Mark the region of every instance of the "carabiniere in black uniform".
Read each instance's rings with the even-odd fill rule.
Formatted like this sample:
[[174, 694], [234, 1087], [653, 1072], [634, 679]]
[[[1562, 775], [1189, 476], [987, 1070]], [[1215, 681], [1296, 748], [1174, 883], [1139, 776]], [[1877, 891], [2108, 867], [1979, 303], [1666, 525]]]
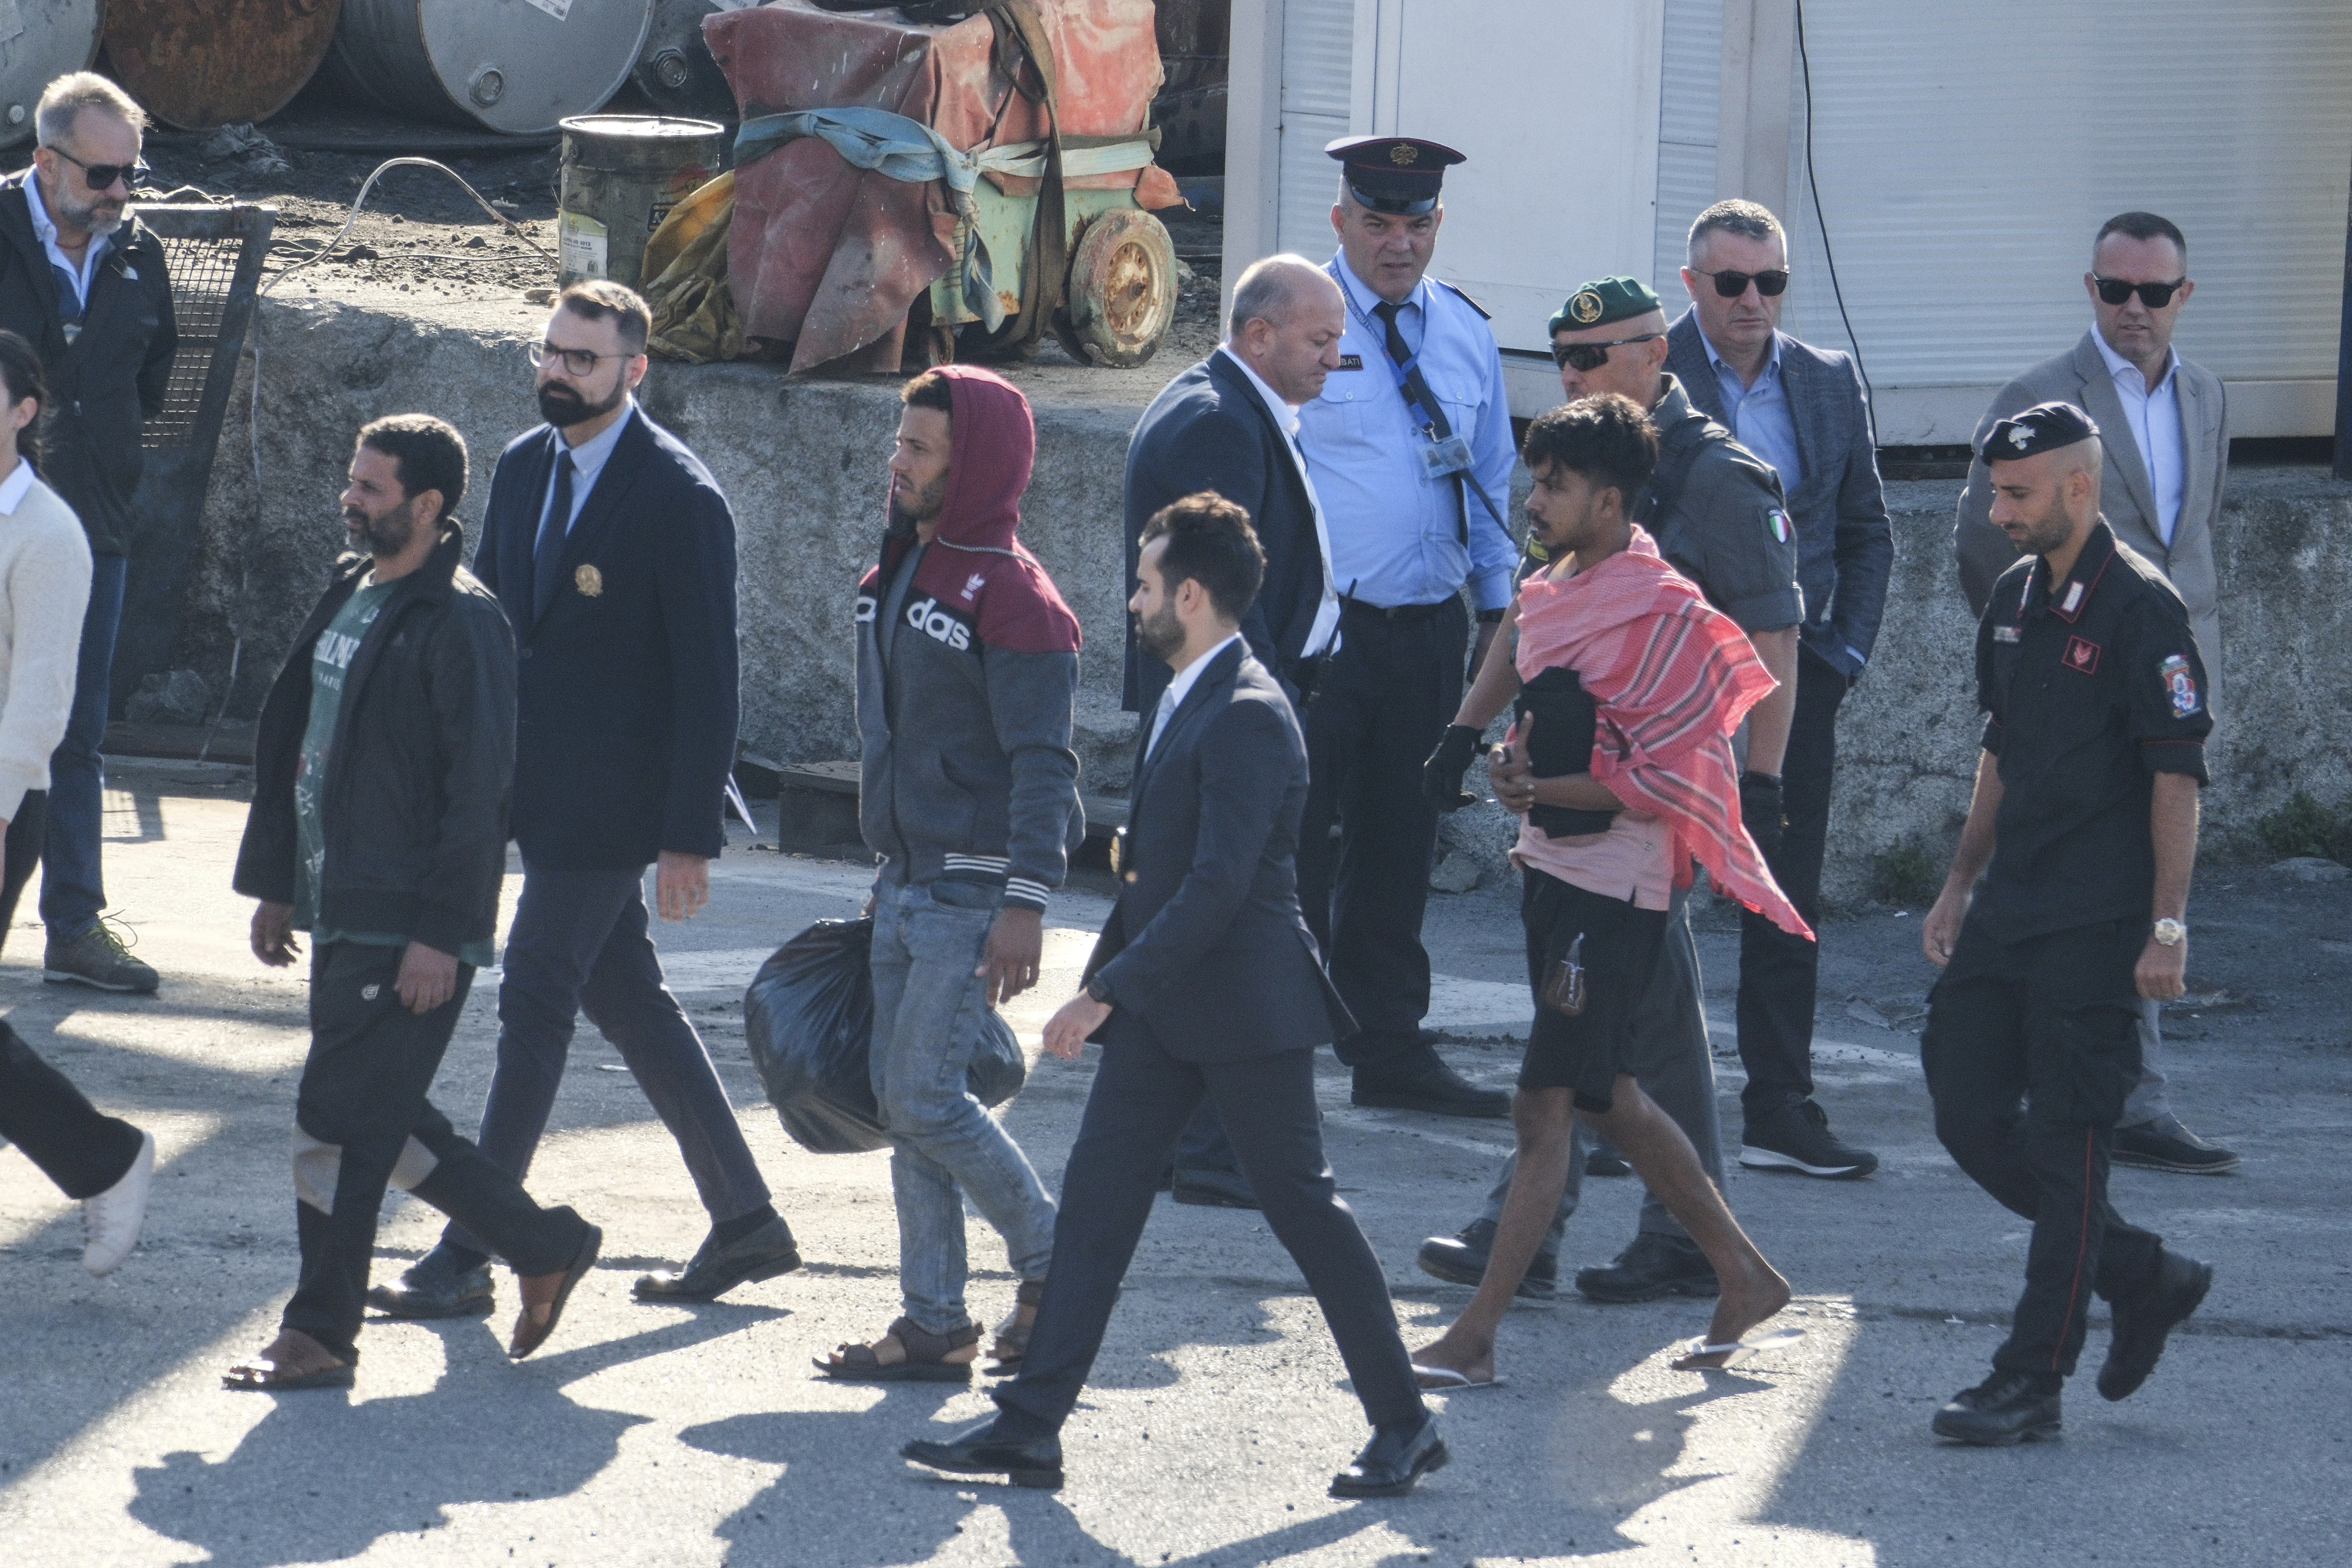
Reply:
[[[2111, 1133], [2138, 1071], [2137, 962], [2150, 940], [2156, 864], [2151, 810], [2156, 774], [2173, 772], [2207, 783], [2203, 748], [2212, 726], [2203, 665], [2181, 601], [2156, 568], [2117, 542], [2105, 521], [2094, 524], [2065, 582], [2050, 584], [2042, 555], [2026, 554], [2000, 579], [1978, 631], [1977, 672], [1985, 737], [2002, 787], [1991, 858], [1930, 1002], [1921, 1050], [1940, 1140], [1969, 1177], [2032, 1226], [2024, 1290], [1994, 1370], [2034, 1377], [2055, 1431], [2058, 1381], [2074, 1372], [2093, 1294], [2114, 1303], [2117, 1330], [2100, 1392], [2119, 1399], [2139, 1382], [2120, 1376], [2136, 1318], [2172, 1312], [2194, 1276], [2197, 1300], [2210, 1268], [2165, 1251], [2158, 1237], [2118, 1216], [2106, 1199]], [[2050, 436], [2025, 428], [2037, 451], [2096, 434], [2080, 411], [2051, 404], [2019, 416], [2018, 426], [2062, 407]]]

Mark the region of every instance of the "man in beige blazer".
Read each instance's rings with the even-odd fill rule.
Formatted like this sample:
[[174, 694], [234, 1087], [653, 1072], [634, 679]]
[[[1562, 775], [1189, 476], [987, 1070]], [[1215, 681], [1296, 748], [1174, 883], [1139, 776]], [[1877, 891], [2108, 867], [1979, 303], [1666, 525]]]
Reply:
[[[2186, 241], [2177, 226], [2153, 213], [2126, 212], [2108, 220], [2095, 238], [2092, 271], [2084, 276], [2095, 323], [2071, 350], [2027, 370], [2000, 390], [1975, 432], [1979, 450], [1996, 422], [2032, 405], [2059, 399], [2084, 408], [2098, 426], [2106, 451], [2099, 494], [2103, 514], [2119, 540], [2163, 571], [2186, 605], [2212, 689], [2208, 702], [2218, 715], [2224, 679], [2214, 541], [2227, 476], [2229, 437], [2225, 391], [2218, 376], [2179, 357], [2170, 345], [2175, 325], [2195, 286], [2186, 274]], [[2239, 1155], [2197, 1137], [2171, 1111], [2157, 1057], [2160, 1042], [2158, 1003], [2143, 1004], [2143, 1073], [2115, 1134], [2116, 1163], [2193, 1173], [2216, 1173], [2237, 1167]], [[1992, 499], [1988, 468], [1979, 457], [1958, 501], [1954, 543], [1961, 585], [1973, 612], [1980, 616], [1994, 583], [2020, 552], [1989, 520]]]

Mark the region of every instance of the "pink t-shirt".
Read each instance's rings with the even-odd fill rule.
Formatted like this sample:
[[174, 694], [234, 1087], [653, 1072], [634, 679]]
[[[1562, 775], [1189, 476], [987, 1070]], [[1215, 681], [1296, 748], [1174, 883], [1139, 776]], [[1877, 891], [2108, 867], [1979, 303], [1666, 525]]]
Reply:
[[1664, 911], [1669, 908], [1672, 887], [1669, 832], [1661, 818], [1628, 809], [1619, 812], [1605, 833], [1554, 838], [1523, 819], [1518, 839], [1509, 857], [1516, 863], [1612, 900], [1631, 900], [1637, 909]]

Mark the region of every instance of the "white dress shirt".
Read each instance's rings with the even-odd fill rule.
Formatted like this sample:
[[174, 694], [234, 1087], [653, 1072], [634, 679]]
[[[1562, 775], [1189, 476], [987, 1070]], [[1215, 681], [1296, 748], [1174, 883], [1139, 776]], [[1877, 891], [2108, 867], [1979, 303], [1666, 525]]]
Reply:
[[1170, 721], [1209, 665], [1229, 647], [1242, 638], [1237, 630], [1176, 673], [1162, 696], [1155, 711], [1152, 732], [1144, 754], [1150, 756]]
[[1302, 658], [1337, 651], [1341, 605], [1336, 590], [1328, 521], [1298, 440], [1299, 413], [1226, 345], [1218, 350], [1244, 374], [1285, 436], [1286, 447], [1310, 500], [1322, 565], [1322, 593], [1317, 614], [1301, 650]]
[[[559, 448], [569, 452], [574, 468], [571, 514], [562, 523], [567, 536], [585, 505], [598, 478], [636, 410], [633, 396], [625, 397], [621, 416], [606, 430], [577, 446], [563, 447], [559, 431]], [[552, 466], [536, 538], [544, 537], [553, 505], [554, 479]]]
[[2094, 326], [2093, 338], [2108, 369], [2150, 480], [2157, 509], [2156, 526], [2168, 549], [2172, 543], [2184, 494], [2183, 428], [2177, 395], [2179, 355], [2169, 347], [2164, 373], [2152, 389], [2138, 368], [2116, 352]]
[[72, 280], [77, 293], [77, 305], [86, 310], [90, 285], [97, 267], [112, 247], [110, 238], [103, 234], [92, 236], [79, 266], [69, 259], [58, 243], [58, 227], [47, 212], [38, 187], [37, 174], [28, 174], [23, 181], [33, 226], [53, 267]]
[[0, 480], [0, 514], [13, 517], [37, 477], [31, 465], [12, 452], [13, 467], [5, 480]]

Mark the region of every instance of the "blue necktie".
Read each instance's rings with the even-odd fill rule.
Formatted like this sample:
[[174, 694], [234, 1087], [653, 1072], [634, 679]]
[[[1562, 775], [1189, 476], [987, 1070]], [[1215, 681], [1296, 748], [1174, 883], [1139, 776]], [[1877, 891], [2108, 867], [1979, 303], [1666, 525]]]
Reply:
[[543, 616], [555, 591], [557, 567], [572, 521], [574, 465], [570, 450], [560, 449], [556, 459], [552, 498], [534, 553], [534, 620]]

